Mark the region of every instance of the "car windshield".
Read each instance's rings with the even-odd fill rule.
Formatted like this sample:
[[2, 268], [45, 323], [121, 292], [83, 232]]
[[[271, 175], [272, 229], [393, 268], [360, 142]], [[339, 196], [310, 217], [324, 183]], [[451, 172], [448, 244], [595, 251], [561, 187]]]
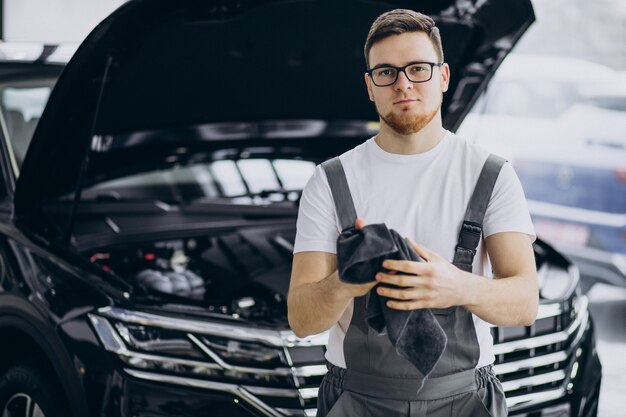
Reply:
[[477, 112], [481, 112], [486, 115], [503, 115], [516, 117], [543, 118], [547, 119], [557, 117], [581, 99], [576, 84], [568, 82], [541, 82], [529, 83], [522, 80], [508, 80], [506, 81], [496, 81], [487, 89], [488, 93], [483, 96], [475, 108]]
[[256, 205], [294, 202], [298, 200], [302, 190], [315, 168], [315, 162], [306, 160], [252, 156], [245, 159], [228, 159], [137, 174], [99, 183], [84, 190], [81, 199], [110, 199], [114, 200], [145, 199], [176, 203], [195, 201]]
[[[296, 202], [319, 160], [307, 160], [296, 154], [290, 155], [265, 153], [256, 154], [247, 152], [237, 152], [228, 159], [222, 159], [174, 165], [169, 163], [162, 169], [148, 168], [144, 171], [121, 176], [84, 187], [81, 200], [132, 200], [147, 199], [168, 202], [182, 202], [199, 201], [251, 205]], [[15, 173], [18, 175], [38, 122], [54, 85], [55, 79], [42, 79], [0, 84], [0, 95], [1, 119], [15, 167]], [[268, 137], [316, 135], [318, 130], [325, 126], [333, 131], [365, 129], [363, 135], [372, 135], [378, 128], [369, 123], [364, 127], [359, 124], [355, 127], [351, 123], [328, 126], [322, 122], [285, 122], [264, 124], [262, 129]], [[204, 126], [204, 134], [208, 134], [214, 139], [240, 139], [258, 134], [258, 126], [244, 123]], [[63, 198], [72, 199], [74, 194], [68, 194]]]

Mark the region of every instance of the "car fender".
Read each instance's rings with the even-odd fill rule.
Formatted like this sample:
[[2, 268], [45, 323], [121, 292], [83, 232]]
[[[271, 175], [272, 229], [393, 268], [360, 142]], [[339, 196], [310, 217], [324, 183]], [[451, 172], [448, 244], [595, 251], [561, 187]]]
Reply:
[[[89, 414], [81, 379], [65, 346], [56, 332], [52, 331], [48, 320], [27, 301], [14, 295], [0, 294], [0, 332], [8, 330], [19, 331], [32, 341], [43, 354], [43, 358], [54, 372], [67, 398], [73, 416], [88, 416]], [[10, 358], [2, 358], [3, 363], [6, 360]]]

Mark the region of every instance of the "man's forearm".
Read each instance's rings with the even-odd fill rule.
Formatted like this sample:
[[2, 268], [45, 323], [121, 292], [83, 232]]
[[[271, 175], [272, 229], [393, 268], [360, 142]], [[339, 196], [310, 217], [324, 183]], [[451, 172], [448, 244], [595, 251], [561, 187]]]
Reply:
[[468, 310], [482, 319], [495, 325], [504, 326], [526, 326], [531, 324], [536, 320], [538, 305], [538, 292], [534, 291], [537, 287], [528, 285], [528, 277], [520, 276], [515, 276], [499, 279], [490, 279], [478, 275], [465, 273], [468, 279], [468, 284], [465, 292], [466, 298], [463, 304]]
[[338, 321], [353, 296], [349, 294], [339, 280], [337, 270], [329, 276], [317, 282], [302, 285], [290, 290], [288, 305], [288, 319], [291, 328], [298, 337], [304, 337], [325, 331]]

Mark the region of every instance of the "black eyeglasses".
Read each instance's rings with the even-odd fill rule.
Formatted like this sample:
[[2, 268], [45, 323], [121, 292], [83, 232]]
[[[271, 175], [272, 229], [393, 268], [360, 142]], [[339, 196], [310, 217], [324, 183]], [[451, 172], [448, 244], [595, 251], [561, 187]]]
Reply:
[[383, 66], [368, 70], [367, 72], [375, 85], [380, 87], [389, 86], [395, 83], [400, 72], [404, 72], [408, 80], [414, 83], [428, 82], [432, 77], [433, 71], [433, 67], [443, 65], [443, 62], [436, 63], [430, 62], [413, 62], [403, 67]]

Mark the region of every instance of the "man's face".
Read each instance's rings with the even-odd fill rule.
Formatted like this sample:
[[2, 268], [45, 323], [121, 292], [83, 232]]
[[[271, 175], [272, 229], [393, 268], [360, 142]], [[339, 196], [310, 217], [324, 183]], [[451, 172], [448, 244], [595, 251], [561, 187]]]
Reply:
[[[404, 135], [418, 132], [432, 120], [440, 110], [443, 94], [448, 89], [449, 75], [449, 67], [445, 65], [433, 68], [432, 78], [428, 82], [414, 83], [409, 81], [404, 73], [400, 72], [395, 83], [389, 86], [381, 87], [375, 86], [367, 73], [365, 79], [370, 99], [374, 102], [381, 121], [398, 133]], [[439, 62], [434, 48], [427, 34], [423, 32], [413, 32], [391, 36], [375, 43], [370, 50], [369, 57], [370, 69], [383, 65], [402, 67], [412, 62]]]

